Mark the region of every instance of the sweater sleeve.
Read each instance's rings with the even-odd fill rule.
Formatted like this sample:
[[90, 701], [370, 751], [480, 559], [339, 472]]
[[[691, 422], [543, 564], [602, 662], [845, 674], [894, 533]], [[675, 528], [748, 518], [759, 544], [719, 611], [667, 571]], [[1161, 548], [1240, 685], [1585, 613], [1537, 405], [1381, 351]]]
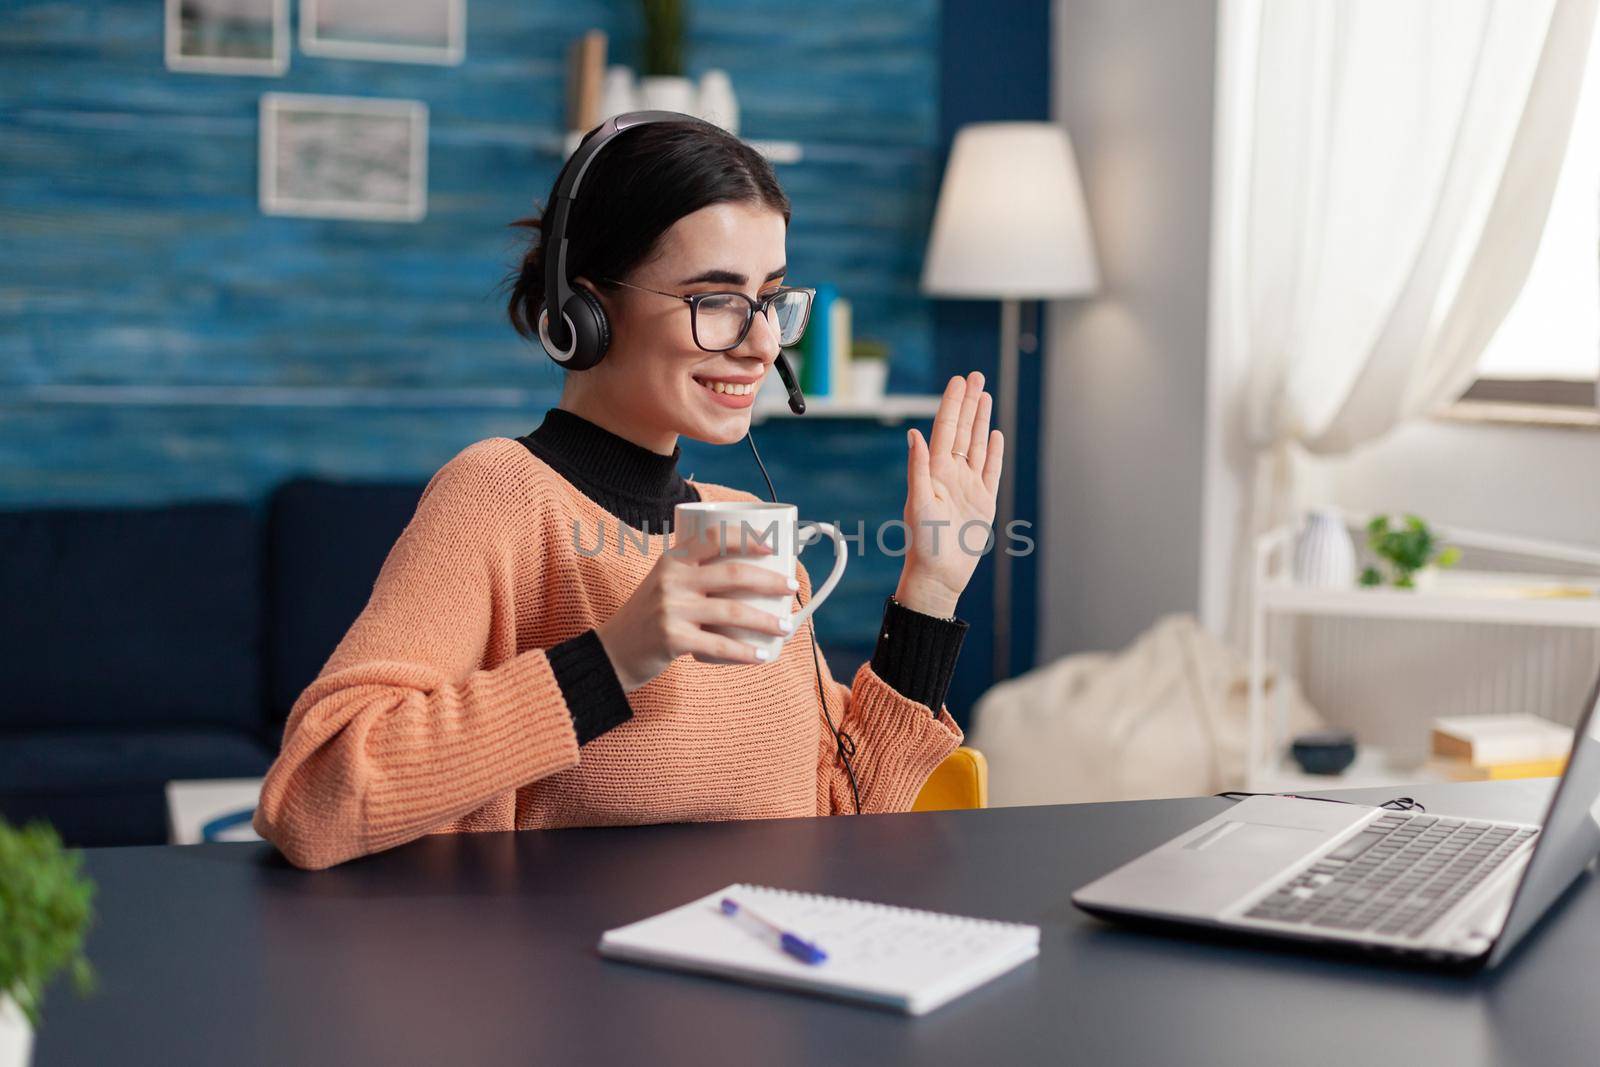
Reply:
[[573, 638], [552, 647], [547, 651], [552, 671], [573, 718], [578, 742], [580, 746], [632, 718], [632, 708], [596, 629], [591, 628]]
[[[963, 742], [963, 733], [942, 704], [938, 712], [899, 693], [875, 673], [870, 662], [861, 664], [849, 686], [834, 681], [824, 662], [823, 677], [829, 713], [842, 736], [843, 747], [854, 770], [862, 814], [908, 811], [932, 771]], [[849, 774], [831, 731], [821, 726], [819, 754], [818, 814], [850, 814], [856, 810]]]
[[502, 601], [509, 596], [511, 555], [502, 532], [511, 503], [497, 499], [496, 471], [468, 448], [429, 481], [414, 516], [388, 554], [368, 602], [316, 678], [291, 708], [280, 753], [265, 777], [254, 828], [299, 867], [320, 868], [411, 841], [488, 806], [487, 821], [475, 820], [474, 829], [512, 828], [514, 804], [489, 802], [579, 762], [579, 735], [557, 669], [573, 684], [584, 675], [583, 645], [524, 651], [490, 668], [483, 663], [492, 641], [503, 646], [514, 620]]
[[[937, 711], [897, 690], [876, 672], [873, 662], [862, 663], [849, 686], [834, 680], [824, 656], [820, 660], [826, 711], [839, 731], [854, 774], [862, 814], [908, 811], [932, 771], [963, 742], [963, 733], [942, 703]], [[817, 814], [852, 814], [857, 810], [849, 774], [833, 733], [819, 721]], [[804, 564], [797, 568], [800, 604], [809, 602], [812, 584]], [[808, 625], [814, 625], [818, 616], [814, 613]]]
[[942, 706], [969, 623], [957, 618], [943, 619], [903, 606], [891, 596], [887, 598], [871, 663], [875, 674], [901, 694], [932, 709]]

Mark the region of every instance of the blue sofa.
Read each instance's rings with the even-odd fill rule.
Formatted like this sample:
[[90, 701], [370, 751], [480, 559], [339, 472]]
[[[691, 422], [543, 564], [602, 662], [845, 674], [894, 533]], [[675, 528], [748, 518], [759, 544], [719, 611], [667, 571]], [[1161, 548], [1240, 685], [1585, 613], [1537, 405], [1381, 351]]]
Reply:
[[383, 559], [414, 512], [422, 484], [358, 484], [301, 478], [281, 485], [261, 508], [225, 502], [148, 507], [35, 509], [0, 513], [0, 813], [14, 823], [42, 816], [72, 845], [149, 844], [167, 838], [164, 786], [169, 779], [244, 777], [264, 774], [277, 748], [288, 712], [366, 602]]
[[[423, 486], [298, 479], [277, 487], [263, 506], [210, 503], [147, 507], [44, 509], [0, 512], [0, 815], [15, 823], [41, 817], [52, 822], [68, 843], [80, 846], [153, 844], [167, 841], [165, 783], [169, 780], [259, 776], [271, 765], [288, 713], [364, 606], [386, 555], [413, 514]], [[822, 643], [837, 678], [849, 679], [871, 649]]]

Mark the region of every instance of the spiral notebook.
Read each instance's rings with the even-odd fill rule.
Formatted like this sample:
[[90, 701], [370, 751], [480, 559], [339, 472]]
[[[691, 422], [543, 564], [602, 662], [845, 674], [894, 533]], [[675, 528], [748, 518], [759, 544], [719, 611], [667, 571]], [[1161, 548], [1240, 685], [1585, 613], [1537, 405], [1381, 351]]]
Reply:
[[[608, 957], [873, 1004], [915, 1014], [928, 1012], [1038, 955], [1040, 931], [1036, 926], [965, 917], [737, 883], [682, 906], [603, 934], [598, 949]], [[782, 952], [721, 912], [722, 898], [732, 897], [745, 907], [813, 941], [828, 954], [823, 962], [810, 965]]]

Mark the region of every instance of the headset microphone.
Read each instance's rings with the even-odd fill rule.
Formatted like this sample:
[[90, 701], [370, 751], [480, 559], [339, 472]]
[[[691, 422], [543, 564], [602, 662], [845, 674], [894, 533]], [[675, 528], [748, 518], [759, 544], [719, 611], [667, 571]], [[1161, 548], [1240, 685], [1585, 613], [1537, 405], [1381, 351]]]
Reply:
[[[855, 752], [855, 743], [850, 735], [835, 725], [827, 708], [815, 632], [815, 617], [812, 618], [809, 629], [819, 704], [819, 710], [835, 742], [836, 755], [846, 771], [856, 815], [861, 813], [859, 786], [851, 758]], [[806, 410], [806, 402], [784, 351], [780, 349], [775, 361], [776, 368], [787, 393], [789, 406], [794, 415], [803, 415]], [[771, 500], [775, 503], [779, 500], [752, 436], [748, 429], [745, 438], [766, 483]]]
[[784, 353], [781, 349], [774, 363], [788, 396], [788, 403], [791, 410], [795, 415], [803, 415], [806, 410], [806, 403], [791, 366]]

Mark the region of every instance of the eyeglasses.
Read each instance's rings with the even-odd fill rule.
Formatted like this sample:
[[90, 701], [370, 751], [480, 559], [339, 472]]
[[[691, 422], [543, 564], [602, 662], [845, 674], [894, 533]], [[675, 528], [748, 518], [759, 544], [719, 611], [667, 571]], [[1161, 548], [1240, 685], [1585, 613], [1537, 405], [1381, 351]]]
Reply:
[[604, 279], [609, 283], [678, 299], [688, 304], [691, 312], [691, 328], [696, 345], [703, 350], [714, 352], [727, 351], [738, 347], [745, 340], [754, 317], [758, 312], [764, 314], [777, 335], [780, 347], [791, 347], [799, 341], [805, 330], [815, 289], [782, 286], [756, 300], [739, 291], [719, 291], [685, 295], [666, 292], [611, 279]]

